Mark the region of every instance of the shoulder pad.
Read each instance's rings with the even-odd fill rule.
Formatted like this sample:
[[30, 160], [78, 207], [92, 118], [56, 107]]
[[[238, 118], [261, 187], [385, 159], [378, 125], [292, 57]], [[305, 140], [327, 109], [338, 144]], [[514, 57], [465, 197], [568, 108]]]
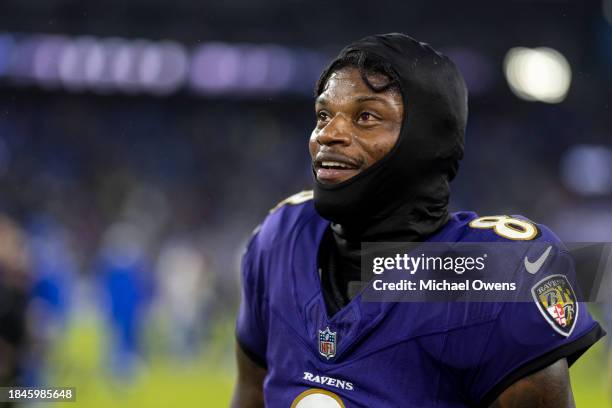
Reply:
[[301, 225], [318, 215], [314, 209], [312, 202], [313, 195], [313, 191], [303, 191], [293, 195], [282, 201], [272, 208], [263, 222], [255, 229], [253, 240], [256, 240], [259, 248], [264, 249], [269, 248], [280, 242], [285, 238], [299, 225]]
[[283, 200], [270, 210], [269, 213], [273, 213], [280, 208], [285, 205], [298, 205], [313, 199], [313, 190], [304, 190], [289, 197]]

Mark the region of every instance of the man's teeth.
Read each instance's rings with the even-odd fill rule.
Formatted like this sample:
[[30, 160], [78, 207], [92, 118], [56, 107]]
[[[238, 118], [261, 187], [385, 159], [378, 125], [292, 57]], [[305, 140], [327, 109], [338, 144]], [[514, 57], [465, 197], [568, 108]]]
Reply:
[[352, 167], [348, 165], [343, 163], [330, 161], [323, 161], [322, 164], [323, 167], [337, 167], [350, 169]]

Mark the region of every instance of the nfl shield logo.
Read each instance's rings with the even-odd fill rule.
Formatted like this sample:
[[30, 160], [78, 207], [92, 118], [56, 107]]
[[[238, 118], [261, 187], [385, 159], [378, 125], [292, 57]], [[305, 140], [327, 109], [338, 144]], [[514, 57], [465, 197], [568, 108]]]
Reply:
[[336, 353], [336, 346], [337, 332], [331, 332], [328, 326], [324, 331], [319, 329], [319, 353], [327, 359], [333, 358]]

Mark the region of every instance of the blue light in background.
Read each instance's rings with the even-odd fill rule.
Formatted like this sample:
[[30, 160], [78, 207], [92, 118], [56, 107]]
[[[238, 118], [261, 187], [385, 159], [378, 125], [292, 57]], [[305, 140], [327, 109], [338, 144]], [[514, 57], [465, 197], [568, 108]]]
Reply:
[[612, 151], [609, 147], [593, 145], [577, 145], [570, 148], [564, 155], [561, 160], [561, 178], [567, 188], [581, 195], [603, 195], [612, 193]]
[[6, 75], [9, 66], [11, 55], [15, 45], [15, 40], [11, 35], [5, 34], [0, 34], [0, 77]]

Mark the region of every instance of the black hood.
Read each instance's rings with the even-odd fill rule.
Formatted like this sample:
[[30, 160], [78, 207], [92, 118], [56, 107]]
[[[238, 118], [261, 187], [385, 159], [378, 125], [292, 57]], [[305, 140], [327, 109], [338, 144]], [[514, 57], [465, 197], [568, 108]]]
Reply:
[[359, 51], [384, 61], [389, 65], [399, 81], [404, 107], [404, 118], [398, 140], [392, 150], [382, 159], [351, 179], [335, 185], [324, 185], [315, 179], [314, 196], [315, 206], [320, 215], [334, 223], [334, 230], [350, 240], [368, 241], [397, 240], [418, 241], [426, 238], [448, 221], [449, 182], [456, 176], [459, 161], [463, 155], [465, 129], [467, 117], [467, 90], [461, 74], [452, 61], [429, 46], [403, 34], [393, 33], [370, 36], [348, 45], [322, 74], [321, 78], [327, 78], [334, 68], [334, 62], [352, 52]]

